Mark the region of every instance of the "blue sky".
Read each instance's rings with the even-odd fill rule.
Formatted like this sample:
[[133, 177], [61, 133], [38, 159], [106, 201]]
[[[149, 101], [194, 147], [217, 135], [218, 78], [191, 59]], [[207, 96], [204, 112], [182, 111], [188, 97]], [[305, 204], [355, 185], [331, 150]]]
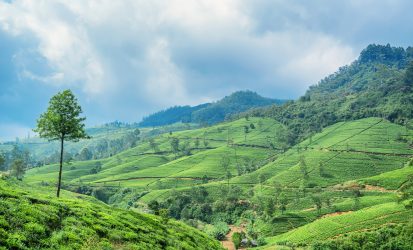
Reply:
[[157, 0], [147, 1], [73, 0], [62, 1], [24, 0], [0, 1], [0, 141], [24, 135], [33, 127], [40, 113], [44, 111], [51, 96], [60, 90], [70, 88], [76, 93], [90, 125], [116, 120], [132, 122], [139, 121], [142, 116], [173, 105], [195, 104], [216, 100], [237, 90], [250, 89], [264, 96], [276, 98], [295, 98], [303, 94], [309, 85], [316, 84], [318, 80], [357, 58], [360, 51], [370, 43], [387, 44], [406, 47], [412, 45], [413, 31], [413, 2], [408, 0], [315, 0], [311, 1], [273, 0]]

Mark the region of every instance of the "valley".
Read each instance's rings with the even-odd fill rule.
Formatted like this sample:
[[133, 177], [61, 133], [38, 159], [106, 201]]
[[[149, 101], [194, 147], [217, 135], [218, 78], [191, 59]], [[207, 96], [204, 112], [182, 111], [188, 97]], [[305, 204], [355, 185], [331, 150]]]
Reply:
[[[58, 156], [58, 142], [50, 143], [37, 137], [0, 145], [5, 155], [3, 162], [5, 166], [0, 182], [0, 249], [278, 249], [380, 249], [410, 249], [412, 240], [413, 220], [413, 135], [412, 48], [404, 49], [370, 44], [352, 64], [341, 68], [312, 87], [299, 99], [292, 101], [282, 101], [263, 98], [251, 91], [237, 92], [214, 103], [191, 107], [187, 106], [174, 107], [147, 117], [142, 124], [129, 124], [117, 122], [85, 130], [92, 138], [75, 131], [74, 141], [67, 144], [68, 158]], [[61, 175], [62, 197], [53, 197]], [[39, 135], [48, 138], [48, 134], [38, 128]], [[45, 117], [53, 121], [53, 115], [46, 113]], [[73, 95], [69, 90], [58, 95]], [[21, 164], [26, 164], [26, 168], [18, 169]], [[50, 128], [39, 122], [41, 128]], [[63, 149], [64, 142], [63, 136], [60, 142]]]

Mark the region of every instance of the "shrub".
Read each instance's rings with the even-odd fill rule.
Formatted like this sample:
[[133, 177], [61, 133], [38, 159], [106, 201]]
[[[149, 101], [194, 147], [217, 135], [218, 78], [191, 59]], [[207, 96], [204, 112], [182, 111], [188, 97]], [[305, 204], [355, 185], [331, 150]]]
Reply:
[[232, 236], [232, 240], [236, 248], [239, 248], [241, 244], [242, 237], [241, 233], [237, 232], [235, 232]]

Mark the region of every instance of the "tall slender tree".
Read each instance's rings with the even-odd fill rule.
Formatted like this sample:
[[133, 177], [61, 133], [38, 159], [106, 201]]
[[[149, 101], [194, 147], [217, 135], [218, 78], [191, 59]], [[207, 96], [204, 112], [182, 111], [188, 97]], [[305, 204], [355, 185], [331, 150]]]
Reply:
[[2, 165], [4, 165], [6, 160], [5, 161], [5, 157], [1, 154], [0, 155], [0, 170], [4, 170], [3, 169], [4, 166]]
[[66, 141], [78, 141], [81, 139], [91, 138], [86, 133], [84, 128], [85, 128], [84, 122], [86, 118], [79, 116], [82, 112], [81, 106], [79, 105], [75, 96], [70, 90], [65, 90], [53, 96], [49, 102], [49, 106], [46, 112], [41, 115], [37, 122], [37, 128], [33, 130], [38, 133], [41, 138], [45, 138], [49, 140], [60, 140], [60, 164], [57, 189], [57, 197], [61, 196], [60, 195], [63, 161], [64, 143]]

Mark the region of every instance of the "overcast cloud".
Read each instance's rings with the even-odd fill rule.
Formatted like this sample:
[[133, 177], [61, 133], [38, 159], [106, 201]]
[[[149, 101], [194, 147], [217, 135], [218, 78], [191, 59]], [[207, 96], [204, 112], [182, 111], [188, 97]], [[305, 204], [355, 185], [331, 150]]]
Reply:
[[337, 1], [327, 0], [303, 1], [263, 0], [144, 0], [106, 0], [0, 1], [0, 129], [0, 138], [9, 138], [24, 134], [34, 123], [39, 114], [45, 110], [49, 98], [59, 90], [70, 88], [76, 93], [84, 109], [89, 125], [115, 120], [120, 120], [133, 122], [154, 111], [174, 105], [193, 104], [216, 100], [237, 90], [250, 89], [264, 96], [276, 98], [296, 98], [304, 93], [308, 86], [356, 59], [360, 51], [370, 43], [389, 44], [397, 46], [412, 46], [413, 30], [412, 1], [382, 0]]

